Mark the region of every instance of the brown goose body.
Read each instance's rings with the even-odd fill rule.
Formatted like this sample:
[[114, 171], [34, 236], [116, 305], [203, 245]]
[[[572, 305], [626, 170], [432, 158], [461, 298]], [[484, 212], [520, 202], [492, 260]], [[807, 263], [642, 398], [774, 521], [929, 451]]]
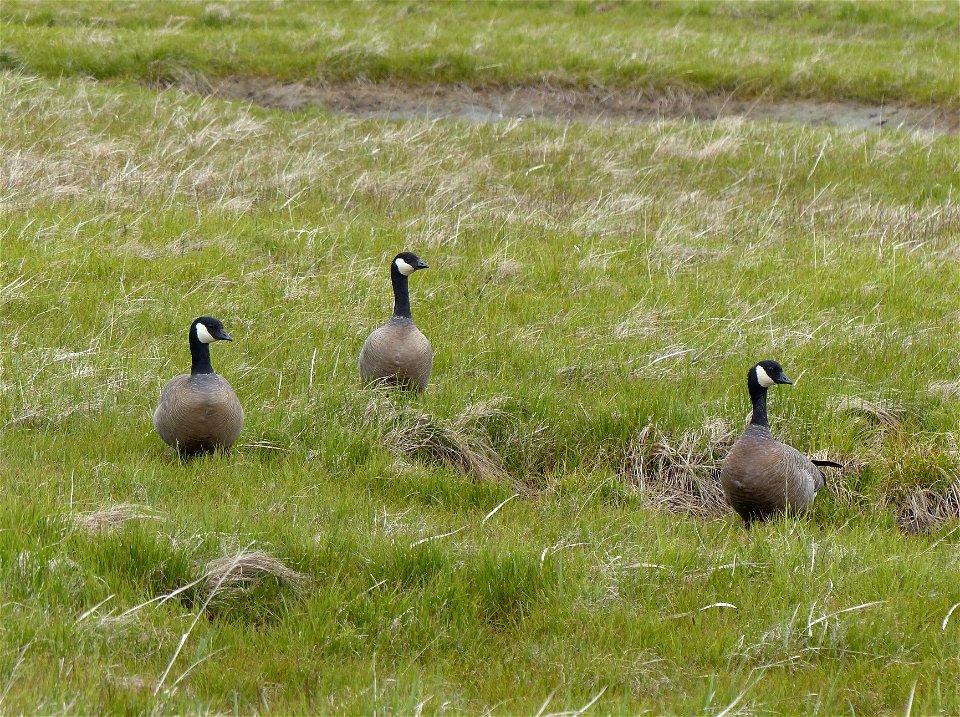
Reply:
[[191, 455], [229, 449], [235, 443], [243, 427], [244, 416], [241, 404], [229, 382], [218, 374], [199, 374], [195, 375], [179, 375], [169, 381], [162, 390], [159, 404], [153, 416], [153, 426], [164, 442], [174, 448], [180, 455]]
[[751, 423], [724, 459], [721, 470], [721, 482], [727, 501], [748, 524], [755, 519], [763, 520], [780, 512], [802, 513], [812, 505], [816, 493], [824, 484], [824, 477], [821, 471], [809, 458], [793, 448], [774, 439], [769, 429]]
[[230, 449], [240, 434], [244, 420], [243, 410], [235, 392], [228, 381], [214, 372], [210, 360], [210, 343], [221, 340], [233, 341], [219, 320], [212, 317], [199, 317], [190, 325], [189, 342], [192, 360], [191, 373], [174, 377], [162, 389], [159, 404], [153, 415], [153, 426], [163, 441], [175, 449], [181, 457]]
[[394, 316], [388, 323], [372, 332], [366, 340], [360, 353], [358, 364], [363, 383], [380, 382], [390, 385], [403, 385], [422, 391], [426, 389], [432, 369], [433, 357], [433, 350], [429, 341], [417, 328], [411, 319]]
[[400, 252], [391, 263], [391, 279], [394, 296], [394, 311], [389, 321], [368, 336], [361, 350], [358, 361], [359, 372], [364, 383], [377, 383], [408, 388], [421, 392], [426, 389], [431, 375], [433, 360], [433, 350], [431, 344], [415, 325], [411, 315], [408, 279], [415, 271], [429, 267], [412, 252]]
[[780, 513], [796, 514], [805, 512], [812, 505], [815, 495], [825, 484], [825, 478], [819, 466], [841, 467], [838, 463], [810, 459], [795, 449], [773, 438], [767, 418], [767, 389], [777, 384], [792, 384], [776, 361], [765, 360], [752, 367], [748, 374], [748, 388], [753, 405], [751, 422], [723, 460], [720, 476], [726, 500], [743, 519], [748, 528], [753, 520], [763, 520]]

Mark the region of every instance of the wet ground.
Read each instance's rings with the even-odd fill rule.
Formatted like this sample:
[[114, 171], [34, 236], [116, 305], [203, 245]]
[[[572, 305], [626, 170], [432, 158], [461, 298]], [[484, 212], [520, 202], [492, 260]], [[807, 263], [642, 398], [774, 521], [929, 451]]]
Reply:
[[889, 129], [940, 134], [960, 134], [960, 112], [931, 107], [919, 108], [893, 104], [877, 105], [863, 103], [814, 100], [741, 100], [711, 95], [696, 96], [679, 91], [658, 96], [628, 91], [561, 89], [544, 87], [496, 88], [480, 89], [448, 85], [418, 86], [360, 83], [314, 86], [265, 80], [235, 78], [222, 81], [210, 88], [214, 95], [243, 99], [266, 106], [294, 110], [310, 106], [320, 106], [330, 111], [361, 117], [395, 119], [455, 119], [481, 123], [523, 118], [595, 122], [612, 121], [641, 123], [666, 119], [712, 120], [724, 117], [735, 117], [804, 124], [841, 126], [861, 130]]

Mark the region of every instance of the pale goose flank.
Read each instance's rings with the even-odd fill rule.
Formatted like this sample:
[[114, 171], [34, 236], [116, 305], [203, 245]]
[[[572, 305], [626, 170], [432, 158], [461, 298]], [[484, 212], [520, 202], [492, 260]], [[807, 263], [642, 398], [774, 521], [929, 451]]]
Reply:
[[191, 374], [173, 377], [162, 389], [159, 405], [153, 415], [153, 425], [164, 442], [174, 448], [181, 457], [221, 450], [229, 450], [241, 432], [244, 419], [243, 410], [235, 393], [228, 381], [214, 372], [210, 359], [210, 344], [219, 340], [233, 341], [219, 320], [211, 317], [201, 317], [194, 320], [189, 330], [189, 342], [192, 359]]
[[412, 388], [421, 392], [425, 390], [432, 370], [433, 352], [431, 344], [413, 323], [410, 305], [408, 279], [415, 271], [428, 268], [427, 264], [413, 253], [404, 252], [397, 255], [391, 263], [391, 275], [394, 297], [394, 313], [387, 323], [370, 334], [363, 345], [358, 362], [360, 374], [364, 383], [380, 383]]
[[818, 490], [824, 486], [825, 478], [819, 466], [843, 467], [832, 461], [812, 460], [795, 449], [773, 438], [769, 426], [767, 415], [767, 390], [776, 384], [792, 384], [777, 361], [765, 360], [752, 367], [748, 374], [748, 388], [753, 406], [751, 422], [725, 458], [721, 468], [721, 481], [727, 501], [742, 518], [748, 528], [753, 520], [764, 520], [780, 512], [802, 513], [810, 507]]

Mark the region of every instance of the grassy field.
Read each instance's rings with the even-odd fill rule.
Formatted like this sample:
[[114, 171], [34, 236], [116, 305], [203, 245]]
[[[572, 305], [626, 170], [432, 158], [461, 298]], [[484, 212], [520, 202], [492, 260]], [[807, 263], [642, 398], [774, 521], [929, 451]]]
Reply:
[[[747, 55], [762, 33], [833, 47], [818, 57], [837, 73], [797, 76], [788, 54], [776, 64], [714, 63], [715, 79], [690, 82], [707, 91], [769, 83], [774, 93], [955, 103], [951, 5], [788, 5], [726, 6], [469, 6], [455, 14], [433, 5], [323, 6], [329, 31], [291, 60], [316, 5], [240, 6], [4, 3], [0, 106], [0, 330], [8, 339], [0, 364], [0, 707], [4, 712], [461, 713], [677, 713], [951, 714], [960, 710], [960, 532], [955, 532], [960, 488], [960, 209], [957, 137], [785, 126], [736, 120], [638, 125], [365, 121], [311, 110], [288, 113], [148, 86], [161, 54], [209, 76], [260, 72], [281, 78], [378, 76], [358, 51], [347, 68], [330, 61], [336, 49], [375, 32], [386, 77], [418, 81], [479, 80], [481, 63], [504, 63], [496, 82], [624, 80], [604, 54], [577, 53], [579, 22], [610, 47], [631, 35], [629, 19], [648, 11], [654, 27], [700, 27], [704, 49], [728, 42], [739, 22], [759, 29], [740, 40]], [[745, 370], [766, 356], [779, 359], [797, 385], [772, 392], [773, 432], [804, 451], [844, 462], [808, 517], [744, 529], [716, 500], [716, 464], [748, 415]], [[206, 312], [219, 317], [236, 341], [213, 347], [213, 366], [231, 381], [246, 409], [247, 423], [235, 452], [182, 465], [170, 459], [149, 423], [162, 383], [188, 366], [187, 326]], [[401, 247], [415, 251], [432, 266], [411, 280], [414, 318], [438, 351], [431, 388], [421, 399], [364, 390], [354, 366], [362, 340], [391, 310], [388, 262]], [[683, 55], [670, 43], [638, 83], [672, 87], [681, 62], [703, 67], [710, 53]], [[555, 31], [536, 53], [519, 53], [505, 15], [548, 19]], [[488, 39], [474, 64], [429, 76], [428, 53], [448, 58], [480, 29]], [[873, 42], [898, 55], [896, 74], [843, 58], [875, 55]], [[405, 52], [398, 39], [416, 27], [429, 27], [433, 45]], [[91, 32], [115, 38], [88, 50]]]
[[31, 0], [5, 0], [0, 8], [3, 45], [0, 64], [53, 76], [76, 74], [164, 83], [188, 81], [199, 85], [225, 76], [268, 77], [284, 81], [330, 82], [354, 80], [459, 83], [477, 86], [546, 84], [554, 86], [621, 88], [650, 92], [717, 93], [739, 97], [849, 99], [960, 107], [960, 26], [956, 4], [951, 2], [729, 2], [595, 2], [591, 3], [487, 2], [460, 4], [405, 2], [358, 6], [352, 3], [278, 2], [211, 3], [199, 2], [35, 2]]

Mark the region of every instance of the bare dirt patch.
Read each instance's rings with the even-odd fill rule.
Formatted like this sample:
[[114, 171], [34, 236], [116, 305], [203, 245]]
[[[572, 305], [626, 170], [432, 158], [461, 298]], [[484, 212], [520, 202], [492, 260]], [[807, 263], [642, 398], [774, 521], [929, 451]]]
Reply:
[[355, 83], [317, 86], [298, 83], [282, 83], [262, 78], [230, 78], [209, 86], [206, 90], [217, 96], [244, 99], [264, 106], [290, 110], [319, 106], [331, 111], [361, 117], [391, 119], [455, 119], [478, 123], [495, 122], [520, 118], [594, 122], [614, 121], [643, 123], [665, 119], [712, 120], [729, 117], [818, 125], [833, 125], [862, 130], [885, 129], [942, 134], [960, 134], [960, 112], [939, 108], [813, 100], [746, 100], [714, 95], [695, 95], [680, 91], [659, 95], [621, 90], [585, 89], [561, 89], [549, 87], [479, 88], [446, 85], [408, 86], [389, 84]]

